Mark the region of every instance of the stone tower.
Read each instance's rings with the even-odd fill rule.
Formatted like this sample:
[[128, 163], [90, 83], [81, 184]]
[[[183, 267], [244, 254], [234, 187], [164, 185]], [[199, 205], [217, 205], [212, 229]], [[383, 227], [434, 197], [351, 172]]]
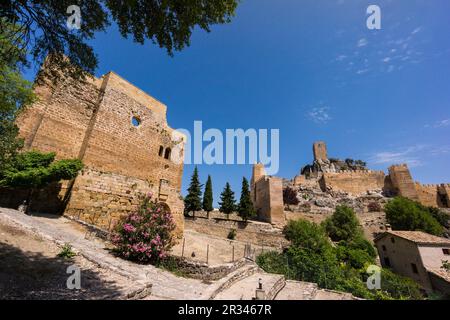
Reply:
[[320, 160], [326, 160], [328, 159], [327, 154], [327, 150], [326, 143], [322, 141], [318, 141], [313, 144], [313, 149], [314, 159], [315, 161]]
[[418, 194], [415, 185], [408, 167], [406, 164], [401, 164], [399, 165], [394, 165], [388, 168], [389, 172], [390, 179], [396, 195], [408, 198], [414, 200], [419, 200]]
[[[168, 125], [166, 115], [167, 106], [163, 104], [113, 72], [111, 72], [100, 78], [88, 77], [86, 81], [65, 77], [53, 84], [45, 79], [41, 84], [35, 86], [35, 91], [40, 99], [21, 114], [17, 121], [21, 136], [25, 141], [25, 150], [39, 150], [45, 152], [56, 152], [57, 158], [77, 158], [83, 161], [85, 167], [75, 180], [62, 182], [59, 193], [55, 199], [59, 210], [66, 215], [108, 231], [121, 217], [138, 208], [142, 196], [151, 193], [153, 199], [165, 205], [171, 211], [177, 227], [176, 235], [181, 236], [184, 226], [184, 204], [180, 197], [183, 169], [183, 162], [175, 161], [175, 157], [182, 152], [182, 141], [171, 139], [178, 133]], [[42, 212], [50, 212], [49, 208], [41, 208]], [[51, 204], [46, 200], [41, 203]]]

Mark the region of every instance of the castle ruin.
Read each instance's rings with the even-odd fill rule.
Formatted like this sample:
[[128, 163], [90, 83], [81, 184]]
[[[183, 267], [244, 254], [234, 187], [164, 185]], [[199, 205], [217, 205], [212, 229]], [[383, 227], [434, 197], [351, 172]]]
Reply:
[[[64, 181], [50, 190], [41, 190], [34, 196], [31, 209], [35, 211], [61, 213], [74, 219], [94, 225], [108, 232], [121, 216], [137, 208], [143, 195], [151, 193], [153, 198], [167, 206], [173, 215], [177, 227], [176, 234], [182, 234], [184, 224], [183, 213], [184, 207], [180, 192], [182, 179], [183, 161], [173, 161], [174, 156], [183, 159], [182, 153], [174, 155], [174, 150], [182, 150], [183, 137], [168, 126], [166, 116], [167, 107], [163, 104], [113, 72], [110, 72], [100, 78], [88, 77], [82, 81], [64, 77], [55, 82], [43, 79], [35, 84], [35, 91], [39, 100], [24, 111], [17, 120], [21, 135], [25, 140], [25, 150], [38, 150], [44, 152], [56, 152], [56, 158], [78, 158], [86, 165], [74, 181]], [[8, 195], [2, 190], [2, 205], [16, 205], [18, 200], [22, 199], [20, 190]], [[174, 135], [181, 139], [173, 139]]]
[[375, 171], [367, 169], [366, 164], [359, 160], [355, 161], [351, 159], [344, 160], [328, 158], [326, 144], [322, 141], [313, 143], [313, 151], [314, 159], [313, 163], [302, 168], [300, 174], [289, 180], [276, 177], [265, 176], [263, 164], [256, 164], [253, 169], [253, 176], [251, 185], [254, 205], [257, 210], [259, 220], [282, 226], [286, 220], [284, 214], [280, 213], [280, 206], [283, 207], [283, 186], [279, 189], [278, 184], [288, 185], [300, 190], [309, 190], [318, 198], [314, 201], [318, 204], [321, 200], [316, 196], [322, 194], [327, 195], [328, 198], [341, 197], [344, 202], [348, 200], [348, 197], [361, 198], [368, 197], [372, 199], [401, 196], [417, 201], [424, 205], [440, 208], [450, 208], [449, 196], [450, 184], [426, 185], [414, 181], [407, 165], [406, 164], [394, 165], [388, 168], [388, 174], [382, 171]]

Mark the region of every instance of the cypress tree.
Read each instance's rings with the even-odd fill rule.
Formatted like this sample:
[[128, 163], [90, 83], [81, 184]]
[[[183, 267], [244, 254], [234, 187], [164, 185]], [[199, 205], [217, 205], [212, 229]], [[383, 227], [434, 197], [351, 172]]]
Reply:
[[198, 211], [202, 209], [202, 205], [201, 196], [202, 194], [201, 189], [202, 185], [200, 184], [197, 167], [195, 167], [191, 180], [190, 185], [188, 189], [188, 193], [184, 200], [185, 208], [185, 213], [193, 212]]
[[220, 212], [227, 214], [227, 217], [236, 210], [236, 202], [234, 198], [234, 193], [231, 189], [230, 185], [227, 181], [225, 188], [221, 194], [221, 202], [219, 203], [220, 207]]
[[245, 221], [254, 216], [255, 216], [256, 213], [252, 203], [251, 198], [249, 187], [249, 184], [246, 178], [244, 176], [242, 183], [242, 187], [240, 200], [238, 208], [238, 215]]
[[208, 177], [205, 187], [205, 189], [203, 197], [203, 202], [202, 204], [203, 210], [207, 212], [209, 219], [209, 214], [213, 209], [213, 197], [212, 184], [211, 177], [209, 174]]

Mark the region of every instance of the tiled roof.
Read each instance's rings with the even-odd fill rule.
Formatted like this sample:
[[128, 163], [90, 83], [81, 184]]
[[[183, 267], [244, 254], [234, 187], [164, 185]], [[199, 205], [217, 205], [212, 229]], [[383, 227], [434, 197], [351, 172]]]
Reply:
[[448, 271], [441, 269], [426, 269], [430, 272], [443, 279], [448, 282], [450, 282], [450, 271]]
[[420, 231], [388, 231], [378, 236], [375, 240], [380, 239], [389, 234], [420, 244], [441, 245], [450, 246], [450, 239], [445, 238], [436, 236]]

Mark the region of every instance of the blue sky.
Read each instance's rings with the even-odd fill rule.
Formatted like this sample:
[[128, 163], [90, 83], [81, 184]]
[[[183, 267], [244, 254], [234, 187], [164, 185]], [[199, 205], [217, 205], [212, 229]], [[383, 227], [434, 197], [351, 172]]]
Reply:
[[[142, 46], [121, 38], [114, 26], [91, 42], [101, 61], [96, 76], [113, 70], [168, 106], [168, 122], [171, 127], [192, 129], [194, 120], [202, 120], [204, 128], [217, 128], [224, 131], [228, 128], [280, 129], [280, 169], [278, 175], [289, 178], [295, 176], [302, 166], [312, 161], [312, 142], [318, 140], [326, 140], [330, 157], [363, 159], [369, 163], [370, 168], [385, 170], [390, 164], [408, 162], [414, 179], [426, 183], [450, 182], [450, 37], [449, 0], [370, 0], [244, 0], [237, 9], [236, 16], [230, 24], [214, 26], [211, 33], [195, 30], [190, 47], [172, 57], [168, 56], [165, 51], [150, 43]], [[199, 165], [202, 182], [208, 174], [212, 175], [216, 206], [222, 187], [228, 180], [239, 196], [242, 176], [251, 177], [251, 165]], [[382, 14], [382, 29], [374, 31], [366, 28], [366, 8], [371, 4], [380, 5]], [[183, 194], [186, 190], [194, 166], [186, 164], [183, 182]]]

